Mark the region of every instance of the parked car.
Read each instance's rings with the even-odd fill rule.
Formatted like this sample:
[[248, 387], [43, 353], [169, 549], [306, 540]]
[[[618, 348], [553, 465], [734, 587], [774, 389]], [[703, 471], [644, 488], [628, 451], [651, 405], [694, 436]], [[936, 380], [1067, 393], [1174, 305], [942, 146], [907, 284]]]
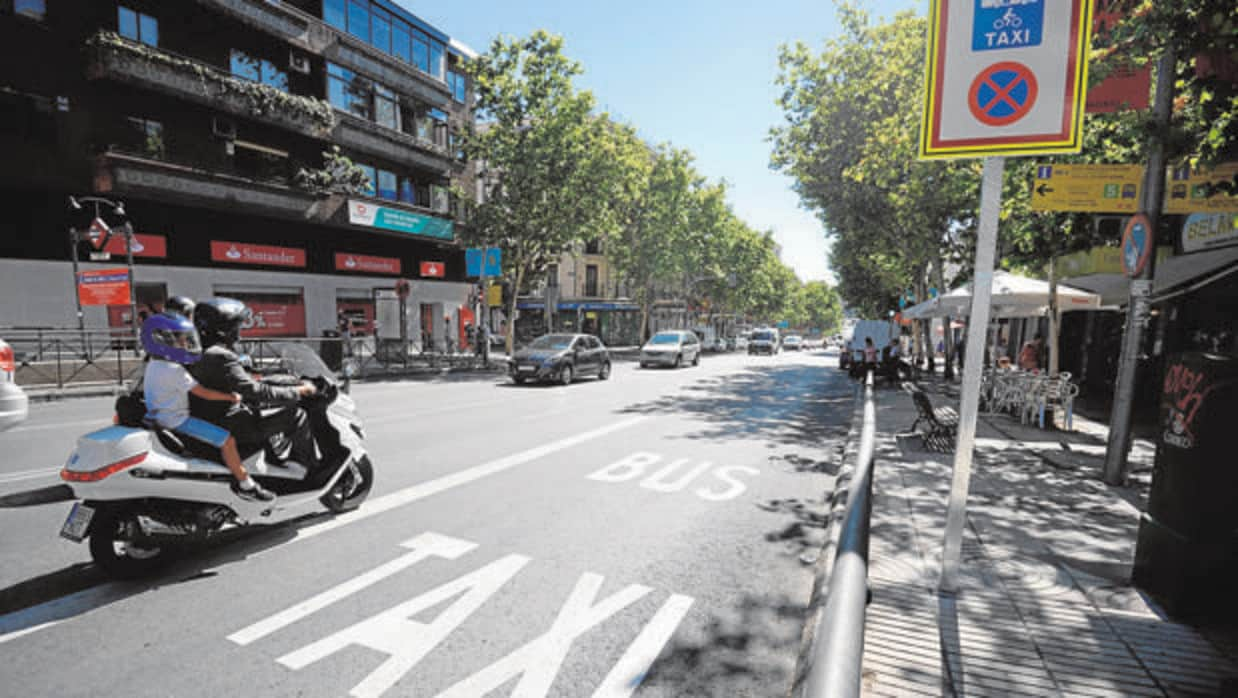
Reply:
[[608, 350], [596, 336], [583, 334], [548, 334], [540, 337], [516, 352], [509, 363], [509, 373], [514, 383], [521, 384], [528, 380], [543, 382], [552, 381], [567, 385], [580, 376], [595, 375], [601, 380], [606, 380], [611, 374], [611, 361]]
[[749, 344], [748, 334], [742, 334], [732, 338], [734, 345], [734, 349], [742, 351], [747, 351]]
[[657, 365], [666, 365], [678, 368], [686, 362], [694, 366], [699, 364], [702, 345], [695, 332], [685, 330], [661, 331], [654, 335], [641, 349], [639, 360], [641, 368]]
[[753, 331], [750, 336], [747, 350], [749, 355], [761, 354], [776, 355], [780, 348], [780, 341], [778, 331], [773, 329], [759, 329]]
[[14, 350], [5, 342], [0, 339], [0, 432], [10, 428], [24, 421], [28, 415], [28, 398], [22, 389], [15, 382], [15, 372], [16, 366]]
[[788, 351], [798, 351], [804, 348], [805, 344], [801, 336], [796, 335], [789, 335], [782, 340], [782, 347]]

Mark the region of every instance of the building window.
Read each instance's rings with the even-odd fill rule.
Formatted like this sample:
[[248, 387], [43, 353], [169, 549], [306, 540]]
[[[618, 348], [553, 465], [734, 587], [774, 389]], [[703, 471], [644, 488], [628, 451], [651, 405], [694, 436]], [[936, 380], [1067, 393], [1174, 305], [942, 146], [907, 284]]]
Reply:
[[432, 134], [429, 140], [437, 146], [447, 148], [447, 117], [446, 113], [438, 109], [429, 109], [428, 114], [431, 121]]
[[233, 164], [237, 174], [256, 181], [286, 183], [289, 175], [288, 152], [258, 144], [237, 140], [234, 144]]
[[397, 131], [401, 129], [399, 108], [395, 93], [384, 86], [374, 83], [374, 101], [375, 123]]
[[377, 177], [376, 170], [373, 166], [362, 164], [358, 164], [361, 170], [366, 174], [368, 181], [367, 189], [364, 193], [371, 196], [374, 196], [377, 190]]
[[232, 74], [237, 77], [255, 82], [259, 82], [286, 92], [288, 91], [288, 78], [286, 73], [269, 60], [252, 57], [241, 51], [233, 49], [230, 56], [230, 65]]
[[447, 188], [439, 185], [430, 185], [430, 208], [436, 212], [443, 213], [447, 213], [450, 209], [450, 196]]
[[353, 35], [367, 42], [370, 40], [370, 24], [369, 3], [365, 0], [349, 0], [348, 15], [348, 31]]
[[550, 287], [559, 287], [559, 264], [550, 264], [547, 268], [547, 285]]
[[429, 50], [429, 74], [441, 80], [444, 80], [444, 45], [436, 40], [431, 39]]
[[15, 14], [39, 21], [43, 21], [46, 16], [46, 4], [45, 0], [16, 0], [13, 4], [13, 10]]
[[118, 6], [118, 28], [121, 36], [153, 46], [158, 46], [158, 23], [157, 19], [149, 15], [137, 12], [124, 6]]
[[407, 63], [411, 63], [410, 44], [410, 29], [407, 24], [397, 19], [393, 22], [392, 45], [392, 53], [402, 60]]
[[590, 297], [594, 297], [598, 296], [598, 269], [597, 265], [586, 265], [585, 292], [585, 296]]
[[389, 14], [377, 8], [371, 9], [372, 19], [372, 37], [371, 42], [373, 46], [388, 54], [392, 53], [391, 38], [391, 18]]
[[404, 203], [412, 205], [416, 204], [414, 185], [412, 179], [408, 177], [400, 177], [399, 182], [399, 200]]
[[371, 120], [372, 116], [373, 86], [371, 82], [342, 67], [332, 63], [328, 63], [328, 94], [329, 102], [335, 107], [341, 110], [367, 120]]
[[166, 158], [166, 154], [162, 122], [139, 117], [127, 117], [128, 132], [126, 142], [122, 144], [123, 149], [146, 158], [161, 160]]
[[458, 102], [465, 103], [467, 94], [467, 83], [464, 75], [453, 70], [448, 70], [448, 85], [454, 99]]
[[331, 26], [341, 30], [347, 30], [347, 0], [324, 0], [323, 5], [324, 20]]
[[420, 31], [414, 29], [412, 36], [412, 47], [413, 65], [423, 72], [429, 73], [429, 40], [427, 36]]
[[384, 199], [395, 201], [398, 195], [397, 189], [398, 183], [398, 177], [392, 172], [384, 170], [377, 170], [378, 193], [378, 197]]
[[595, 238], [586, 242], [584, 248], [584, 252], [587, 254], [600, 254], [601, 245], [600, 240]]

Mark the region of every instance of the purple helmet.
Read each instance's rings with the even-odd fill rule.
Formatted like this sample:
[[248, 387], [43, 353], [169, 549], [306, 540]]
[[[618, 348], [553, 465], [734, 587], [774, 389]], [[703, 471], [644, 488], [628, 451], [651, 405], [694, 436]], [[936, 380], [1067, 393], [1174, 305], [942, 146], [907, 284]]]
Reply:
[[171, 313], [158, 313], [147, 318], [143, 323], [141, 330], [141, 341], [144, 349], [149, 355], [184, 365], [191, 365], [201, 358], [201, 347], [197, 333], [192, 322], [182, 315]]

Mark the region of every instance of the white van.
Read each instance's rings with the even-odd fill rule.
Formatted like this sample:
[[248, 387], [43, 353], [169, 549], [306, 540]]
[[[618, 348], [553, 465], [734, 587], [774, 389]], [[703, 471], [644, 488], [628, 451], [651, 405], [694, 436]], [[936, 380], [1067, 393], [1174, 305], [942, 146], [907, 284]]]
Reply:
[[853, 363], [862, 363], [864, 359], [863, 353], [866, 338], [871, 338], [880, 355], [880, 350], [888, 344], [893, 336], [893, 326], [891, 322], [882, 320], [858, 320], [855, 325], [850, 336], [846, 341], [844, 349], [840, 354], [840, 368], [847, 368]]

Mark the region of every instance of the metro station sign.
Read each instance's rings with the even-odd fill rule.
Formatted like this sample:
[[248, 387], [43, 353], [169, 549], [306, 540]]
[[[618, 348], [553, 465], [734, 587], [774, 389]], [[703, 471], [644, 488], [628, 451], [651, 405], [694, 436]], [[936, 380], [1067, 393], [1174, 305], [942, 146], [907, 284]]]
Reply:
[[1087, 62], [1091, 23], [1091, 0], [931, 0], [926, 77], [927, 85], [921, 133], [920, 158], [934, 159], [1078, 152], [1082, 146], [1082, 124], [1087, 83]]

